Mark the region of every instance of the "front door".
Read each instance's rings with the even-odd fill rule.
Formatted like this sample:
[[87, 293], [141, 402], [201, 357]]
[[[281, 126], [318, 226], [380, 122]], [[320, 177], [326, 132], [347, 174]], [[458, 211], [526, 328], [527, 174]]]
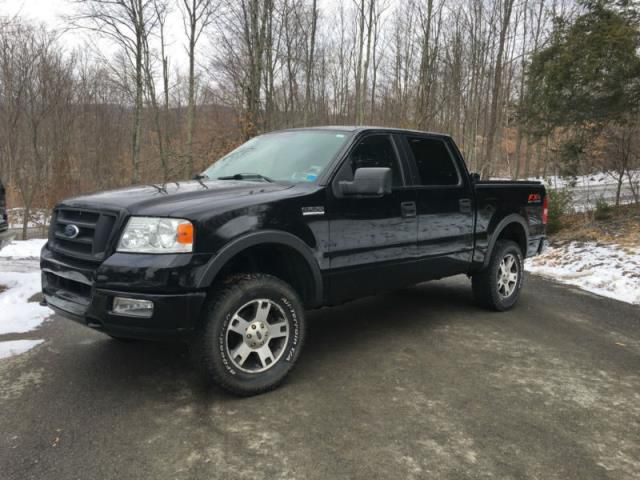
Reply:
[[[328, 194], [327, 211], [329, 222], [329, 245], [330, 267], [328, 278], [330, 303], [334, 303], [411, 283], [412, 278], [407, 266], [416, 259], [417, 226], [415, 191], [406, 187], [405, 173], [392, 137], [388, 134], [369, 134], [356, 142], [335, 176]], [[352, 181], [356, 168], [385, 167], [392, 169], [393, 186], [392, 193], [378, 198], [355, 198], [342, 196], [337, 187], [339, 180]]]

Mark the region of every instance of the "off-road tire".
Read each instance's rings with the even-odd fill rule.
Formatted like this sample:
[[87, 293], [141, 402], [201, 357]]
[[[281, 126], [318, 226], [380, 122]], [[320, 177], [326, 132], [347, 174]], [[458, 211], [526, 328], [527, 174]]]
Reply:
[[[483, 307], [498, 311], [505, 311], [511, 309], [516, 303], [519, 297], [524, 278], [524, 264], [522, 252], [518, 244], [509, 240], [498, 240], [493, 250], [488, 266], [482, 270], [472, 275], [472, 288], [474, 297], [477, 303]], [[514, 255], [516, 264], [518, 276], [514, 291], [509, 296], [505, 297], [500, 294], [498, 284], [498, 278], [501, 261], [509, 254]]]
[[[193, 340], [194, 358], [205, 377], [230, 393], [240, 396], [249, 396], [259, 394], [273, 389], [280, 385], [296, 363], [304, 342], [306, 325], [303, 304], [294, 289], [283, 281], [273, 276], [265, 274], [235, 274], [214, 286], [211, 297], [204, 306], [199, 327]], [[230, 357], [228, 346], [227, 329], [235, 313], [244, 305], [257, 299], [267, 299], [279, 306], [289, 322], [289, 333], [280, 356], [266, 371], [253, 373], [244, 371], [238, 368]]]

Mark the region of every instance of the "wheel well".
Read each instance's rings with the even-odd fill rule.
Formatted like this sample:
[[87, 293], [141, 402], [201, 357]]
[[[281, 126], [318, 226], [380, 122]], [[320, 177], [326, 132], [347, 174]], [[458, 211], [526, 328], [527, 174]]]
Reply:
[[216, 275], [216, 279], [222, 279], [235, 273], [263, 273], [273, 275], [288, 283], [298, 294], [306, 306], [310, 306], [314, 302], [315, 286], [313, 274], [305, 258], [295, 249], [282, 244], [268, 243], [249, 247], [233, 256]]
[[523, 257], [526, 257], [527, 251], [527, 238], [526, 233], [524, 228], [519, 222], [514, 222], [509, 224], [501, 231], [496, 240], [510, 240], [516, 242], [520, 246]]

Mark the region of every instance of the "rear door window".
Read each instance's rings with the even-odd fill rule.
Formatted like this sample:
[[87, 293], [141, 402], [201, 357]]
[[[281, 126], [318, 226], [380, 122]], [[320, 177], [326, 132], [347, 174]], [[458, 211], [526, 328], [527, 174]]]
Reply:
[[458, 185], [460, 181], [459, 175], [453, 159], [445, 143], [441, 140], [432, 138], [420, 137], [407, 137], [407, 141], [415, 161], [419, 177], [418, 181], [420, 185], [431, 186], [447, 186]]

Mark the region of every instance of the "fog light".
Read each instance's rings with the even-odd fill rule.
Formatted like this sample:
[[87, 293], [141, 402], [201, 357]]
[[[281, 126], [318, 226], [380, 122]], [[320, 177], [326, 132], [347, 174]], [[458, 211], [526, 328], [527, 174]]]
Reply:
[[114, 297], [113, 304], [112, 313], [120, 315], [150, 318], [153, 314], [154, 305], [152, 301], [138, 299], [119, 297]]

